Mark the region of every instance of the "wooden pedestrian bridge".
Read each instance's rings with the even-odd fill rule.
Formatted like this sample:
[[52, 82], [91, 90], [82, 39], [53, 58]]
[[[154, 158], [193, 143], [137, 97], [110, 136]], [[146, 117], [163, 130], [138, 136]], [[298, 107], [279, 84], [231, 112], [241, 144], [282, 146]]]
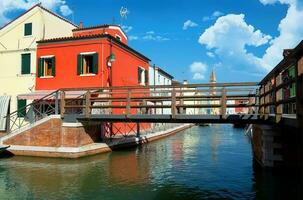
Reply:
[[[38, 121], [50, 115], [60, 115], [63, 121], [70, 123], [75, 122], [132, 122], [141, 123], [145, 122], [162, 123], [223, 123], [246, 124], [282, 124], [295, 127], [300, 125], [299, 119], [301, 119], [299, 114], [290, 108], [301, 108], [301, 101], [299, 96], [291, 97], [287, 99], [279, 99], [283, 89], [297, 83], [295, 78], [287, 82], [273, 88], [263, 86], [256, 82], [228, 83], [186, 84], [171, 85], [151, 86], [111, 87], [98, 88], [62, 89], [53, 92], [17, 111], [6, 116], [10, 133], [11, 132]], [[276, 97], [272, 97], [271, 94], [276, 94]], [[240, 110], [239, 114], [236, 110]]]

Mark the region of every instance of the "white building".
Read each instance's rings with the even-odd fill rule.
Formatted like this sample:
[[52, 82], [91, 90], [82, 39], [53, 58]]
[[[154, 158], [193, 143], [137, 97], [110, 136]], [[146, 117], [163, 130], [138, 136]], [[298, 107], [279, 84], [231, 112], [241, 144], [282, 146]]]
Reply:
[[72, 36], [72, 30], [78, 27], [71, 22], [54, 13], [38, 4], [28, 10], [20, 16], [7, 24], [0, 29], [0, 67], [1, 71], [0, 78], [0, 95], [6, 95], [11, 97], [10, 111], [14, 111], [18, 108], [22, 107], [29, 103], [24, 100], [17, 100], [17, 95], [27, 93], [34, 91], [35, 87], [36, 63], [36, 54], [37, 46], [36, 41], [53, 38], [69, 36]]
[[[151, 86], [168, 85], [172, 85], [172, 81], [174, 77], [162, 69], [154, 65], [149, 67], [149, 85]], [[157, 108], [159, 109], [155, 109], [156, 114], [169, 114], [171, 113], [171, 109], [169, 108]], [[153, 93], [157, 96], [169, 96], [170, 93], [166, 92], [161, 93], [161, 92], [159, 93]], [[159, 105], [170, 105], [170, 102], [160, 102], [156, 104]], [[169, 90], [168, 88], [164, 88], [162, 89], [158, 89], [156, 90], [157, 92], [163, 90]], [[153, 90], [155, 89], [151, 89], [151, 92], [155, 91]]]

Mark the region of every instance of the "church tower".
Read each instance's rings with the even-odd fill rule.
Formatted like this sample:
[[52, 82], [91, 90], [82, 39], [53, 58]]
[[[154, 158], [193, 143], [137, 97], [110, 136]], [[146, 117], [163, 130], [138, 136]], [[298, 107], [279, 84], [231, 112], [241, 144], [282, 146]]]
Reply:
[[210, 83], [216, 83], [216, 78], [214, 70], [214, 69], [213, 67], [210, 75]]
[[[216, 78], [214, 68], [212, 68], [210, 76], [210, 80], [208, 81], [212, 84], [215, 84], [216, 82]], [[219, 109], [217, 108], [210, 108], [209, 114], [213, 114], [214, 115], [219, 114]], [[209, 91], [210, 91], [209, 93], [211, 96], [216, 95], [216, 90], [215, 92], [216, 87], [214, 86], [210, 86]], [[213, 104], [219, 104], [219, 101], [215, 100], [213, 100], [211, 99], [209, 103], [212, 105]]]

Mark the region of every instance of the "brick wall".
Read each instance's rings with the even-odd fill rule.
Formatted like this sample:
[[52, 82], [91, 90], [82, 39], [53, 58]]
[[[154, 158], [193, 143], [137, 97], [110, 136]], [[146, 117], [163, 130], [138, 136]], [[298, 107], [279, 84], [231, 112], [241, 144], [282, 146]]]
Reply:
[[51, 119], [46, 122], [36, 126], [17, 135], [11, 137], [2, 142], [5, 144], [12, 145], [34, 146], [53, 147], [78, 147], [100, 141], [100, 125], [87, 125], [84, 127], [63, 127], [61, 119]]

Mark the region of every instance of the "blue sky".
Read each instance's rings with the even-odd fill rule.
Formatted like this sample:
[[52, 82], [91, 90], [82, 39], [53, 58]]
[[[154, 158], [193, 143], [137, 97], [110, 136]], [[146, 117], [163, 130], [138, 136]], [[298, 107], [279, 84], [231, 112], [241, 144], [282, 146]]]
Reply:
[[[303, 39], [303, 28], [294, 23], [303, 18], [302, 0], [160, 0], [147, 1], [129, 0], [51, 0], [41, 0], [44, 5], [78, 24], [83, 21], [85, 26], [114, 23], [122, 24], [130, 39], [129, 45], [144, 54], [152, 60], [151, 64], [156, 64], [170, 73], [178, 80], [186, 79], [193, 83], [208, 82], [211, 67], [215, 69], [218, 82], [249, 81], [258, 81], [282, 59], [282, 48], [292, 48]], [[37, 2], [36, 0], [4, 0], [0, 5], [0, 23], [4, 23], [16, 16], [30, 5]], [[125, 20], [121, 20], [119, 13], [122, 6], [127, 8], [130, 12]]]

